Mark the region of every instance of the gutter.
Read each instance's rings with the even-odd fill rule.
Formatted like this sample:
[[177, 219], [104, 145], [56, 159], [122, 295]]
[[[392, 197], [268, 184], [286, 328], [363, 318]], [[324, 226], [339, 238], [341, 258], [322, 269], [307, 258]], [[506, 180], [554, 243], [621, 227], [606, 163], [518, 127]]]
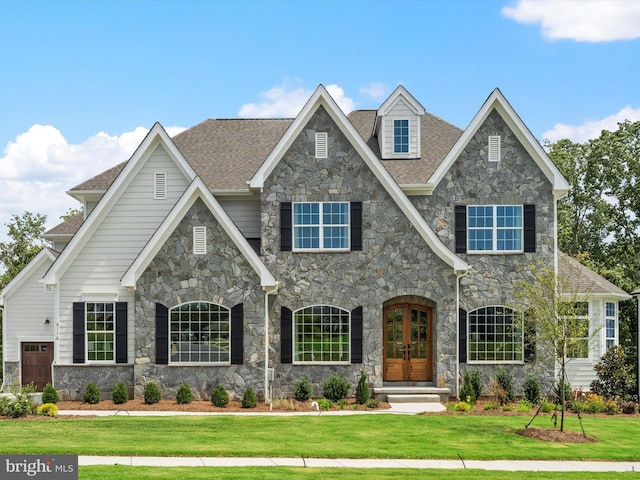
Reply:
[[467, 276], [470, 270], [466, 270], [461, 273], [456, 273], [456, 310], [455, 315], [456, 321], [455, 356], [455, 397], [459, 399], [459, 379], [460, 373], [459, 350], [459, 342], [460, 334], [459, 330], [460, 326], [460, 281], [462, 277]]

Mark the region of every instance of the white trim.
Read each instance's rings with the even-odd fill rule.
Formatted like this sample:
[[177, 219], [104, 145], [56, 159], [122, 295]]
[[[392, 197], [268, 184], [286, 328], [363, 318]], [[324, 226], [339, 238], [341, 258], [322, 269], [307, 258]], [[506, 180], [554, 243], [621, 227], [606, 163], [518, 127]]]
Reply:
[[[299, 365], [350, 365], [351, 363], [352, 352], [351, 348], [352, 326], [351, 311], [339, 306], [326, 304], [312, 304], [300, 308], [292, 312], [292, 364]], [[296, 314], [306, 309], [313, 308], [316, 307], [326, 307], [331, 309], [335, 308], [345, 313], [348, 317], [348, 326], [349, 328], [347, 344], [349, 352], [349, 360], [343, 360], [333, 361], [331, 360], [326, 361], [318, 360], [309, 360], [297, 361], [295, 360], [296, 352], [297, 335], [296, 334]], [[324, 354], [328, 352], [320, 352]]]
[[[482, 306], [467, 312], [467, 320], [466, 324], [467, 330], [467, 364], [525, 364], [525, 334], [524, 315], [517, 310], [508, 306], [496, 304], [490, 305]], [[470, 342], [471, 334], [471, 314], [480, 310], [490, 308], [503, 308], [505, 311], [510, 310], [512, 316], [520, 316], [521, 320], [521, 332], [522, 360], [471, 360]], [[487, 344], [492, 343], [485, 340], [481, 343]], [[483, 333], [487, 336], [487, 331]]]
[[[347, 252], [351, 251], [351, 203], [347, 201], [303, 201], [301, 202], [292, 202], [292, 252]], [[319, 218], [319, 224], [295, 224], [295, 206], [302, 204], [319, 204], [319, 210], [318, 214]], [[348, 224], [325, 224], [323, 220], [324, 216], [324, 206], [327, 204], [347, 204], [347, 210]], [[296, 247], [296, 228], [305, 228], [303, 227], [318, 228], [318, 234], [319, 248], [314, 248]], [[324, 231], [325, 227], [332, 228], [330, 227], [346, 228], [346, 240], [347, 246], [343, 247], [333, 248], [324, 246]]]
[[200, 178], [196, 177], [192, 182], [140, 253], [122, 277], [120, 286], [132, 289], [136, 289], [136, 282], [183, 218], [196, 199], [200, 198], [206, 205], [240, 251], [261, 279], [261, 286], [277, 286], [275, 279], [236, 226]]
[[560, 172], [500, 91], [497, 87], [493, 91], [455, 144], [427, 182], [428, 186], [432, 189], [436, 187], [453, 165], [465, 148], [468, 143], [492, 111], [496, 110], [551, 183], [554, 195], [561, 196], [567, 193], [570, 188], [567, 181]]
[[[495, 204], [491, 205], [466, 205], [467, 223], [467, 253], [471, 255], [486, 254], [518, 254], [524, 252], [524, 205], [510, 205]], [[521, 215], [521, 227], [498, 227], [497, 217], [497, 207], [519, 207]], [[492, 227], [469, 227], [469, 211], [471, 207], [479, 207], [481, 208], [492, 207]], [[498, 240], [498, 232], [507, 230], [520, 231], [520, 249], [511, 249], [501, 250], [497, 248]], [[491, 230], [492, 234], [492, 250], [471, 249], [470, 246], [471, 241], [470, 236], [470, 231]]]
[[457, 272], [467, 271], [470, 266], [446, 247], [440, 240], [375, 155], [323, 86], [320, 85], [287, 130], [265, 161], [256, 172], [250, 181], [250, 188], [261, 190], [265, 182], [277, 164], [303, 129], [311, 117], [320, 106], [324, 106], [327, 112], [370, 169], [375, 176], [426, 242], [434, 253]]
[[53, 250], [47, 247], [43, 247], [41, 251], [9, 282], [0, 293], [0, 305], [5, 305], [6, 300], [14, 291], [19, 289], [28, 278], [33, 274], [36, 269], [40, 267], [45, 260], [50, 260], [53, 264], [57, 257], [53, 252]]

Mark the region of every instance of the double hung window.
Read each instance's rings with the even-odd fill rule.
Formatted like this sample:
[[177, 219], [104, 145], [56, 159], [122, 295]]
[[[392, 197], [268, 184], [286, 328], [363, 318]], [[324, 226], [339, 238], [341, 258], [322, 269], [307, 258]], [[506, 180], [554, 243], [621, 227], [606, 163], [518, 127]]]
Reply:
[[85, 307], [86, 330], [87, 340], [87, 357], [88, 361], [107, 362], [114, 362], [115, 346], [114, 338], [115, 336], [115, 305], [111, 302], [86, 302]]
[[401, 119], [399, 120], [394, 120], [394, 153], [409, 153], [409, 119]]
[[605, 332], [606, 350], [613, 346], [617, 344], [617, 322], [616, 307], [616, 303], [612, 302], [606, 302], [605, 309]]
[[580, 302], [561, 303], [559, 307], [559, 314], [563, 319], [572, 336], [568, 341], [566, 356], [573, 359], [587, 359], [589, 356], [589, 302], [580, 301]]
[[468, 252], [523, 252], [523, 207], [519, 205], [489, 205], [487, 206], [467, 206]]
[[350, 246], [350, 237], [349, 202], [305, 202], [293, 204], [293, 226], [294, 250], [348, 250]]

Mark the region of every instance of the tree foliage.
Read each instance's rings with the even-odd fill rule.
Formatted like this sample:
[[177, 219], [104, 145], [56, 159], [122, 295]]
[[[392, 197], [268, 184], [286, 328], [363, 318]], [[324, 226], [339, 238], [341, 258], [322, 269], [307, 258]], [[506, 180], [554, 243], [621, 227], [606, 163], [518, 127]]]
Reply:
[[4, 288], [40, 251], [44, 245], [44, 241], [41, 237], [45, 230], [46, 215], [36, 214], [26, 211], [20, 216], [14, 214], [11, 221], [5, 225], [8, 227], [8, 241], [4, 242], [0, 242], [0, 262], [3, 272], [0, 278], [0, 288]]

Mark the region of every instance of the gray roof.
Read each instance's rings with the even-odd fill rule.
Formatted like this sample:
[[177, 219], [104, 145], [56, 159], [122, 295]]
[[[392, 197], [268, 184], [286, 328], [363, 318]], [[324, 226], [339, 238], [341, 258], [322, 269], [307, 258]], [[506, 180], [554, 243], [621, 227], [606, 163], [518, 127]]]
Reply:
[[608, 294], [616, 296], [620, 296], [629, 297], [628, 293], [568, 255], [559, 251], [558, 254], [558, 275], [562, 286], [570, 291], [565, 293], [594, 294]]
[[84, 212], [80, 212], [75, 215], [52, 228], [45, 233], [45, 236], [51, 236], [55, 235], [66, 236], [72, 236], [80, 227], [84, 220]]

